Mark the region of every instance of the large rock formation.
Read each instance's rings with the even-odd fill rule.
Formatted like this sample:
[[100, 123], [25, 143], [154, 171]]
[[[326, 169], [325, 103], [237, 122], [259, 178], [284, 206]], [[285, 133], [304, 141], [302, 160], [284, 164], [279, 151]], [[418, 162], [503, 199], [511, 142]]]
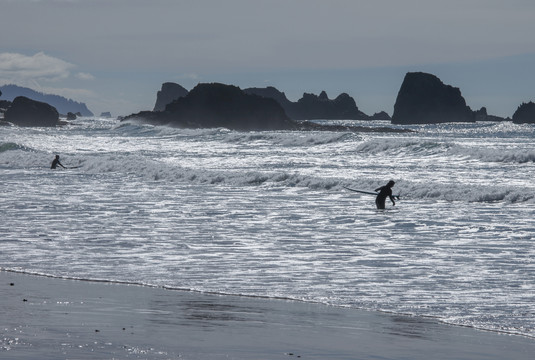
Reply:
[[302, 98], [295, 102], [288, 100], [285, 94], [273, 87], [265, 88], [250, 88], [243, 90], [247, 93], [274, 99], [282, 106], [287, 114], [291, 119], [298, 120], [333, 119], [340, 119], [363, 120], [371, 118], [359, 110], [354, 99], [346, 93], [343, 93], [333, 100], [329, 99], [325, 91], [321, 92], [319, 96], [308, 93], [304, 93]]
[[157, 92], [157, 97], [153, 112], [154, 111], [164, 111], [166, 106], [170, 103], [179, 98], [185, 96], [189, 93], [185, 88], [178, 84], [170, 82], [165, 82], [167, 83], [162, 84], [161, 90]]
[[514, 123], [535, 123], [535, 103], [534, 103], [530, 101], [529, 103], [522, 103], [517, 109], [513, 115], [512, 119]]
[[419, 72], [407, 73], [402, 84], [397, 97], [392, 118], [392, 123], [401, 124], [415, 124], [432, 123], [455, 122], [475, 122], [475, 116], [473, 112], [467, 105], [459, 89], [445, 84], [437, 77], [431, 74]]
[[267, 130], [290, 129], [295, 128], [296, 124], [289, 119], [280, 105], [272, 99], [265, 98], [255, 95], [247, 94], [237, 87], [216, 83], [210, 84], [199, 84], [184, 97], [179, 98], [166, 106], [165, 111], [157, 112], [143, 112], [125, 117], [123, 120], [136, 119], [156, 124], [165, 124], [178, 127], [197, 128], [208, 128], [223, 127], [236, 130]]
[[59, 125], [59, 113], [54, 107], [46, 103], [40, 102], [21, 96], [19, 96], [13, 100], [12, 104], [6, 111], [4, 115], [4, 120], [19, 126], [30, 126], [49, 127]]

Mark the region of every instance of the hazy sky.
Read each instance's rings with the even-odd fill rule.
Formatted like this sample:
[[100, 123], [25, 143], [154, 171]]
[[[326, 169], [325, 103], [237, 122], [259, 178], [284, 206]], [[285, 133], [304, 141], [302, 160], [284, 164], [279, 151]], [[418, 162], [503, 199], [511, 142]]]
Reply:
[[305, 91], [317, 93], [325, 89], [331, 99], [344, 91], [354, 97], [360, 109], [369, 114], [382, 110], [392, 113], [398, 91], [406, 71], [423, 71], [436, 74], [444, 83], [459, 87], [469, 106], [475, 109], [486, 106], [490, 114], [511, 117], [519, 104], [535, 99], [535, 0], [328, 0], [86, 0], [0, 0], [0, 84], [14, 83], [45, 92], [58, 94], [86, 103], [93, 112], [111, 111], [116, 116], [153, 108], [157, 92], [163, 82], [174, 81], [190, 89], [200, 82], [220, 82], [246, 87], [275, 86], [295, 102]]

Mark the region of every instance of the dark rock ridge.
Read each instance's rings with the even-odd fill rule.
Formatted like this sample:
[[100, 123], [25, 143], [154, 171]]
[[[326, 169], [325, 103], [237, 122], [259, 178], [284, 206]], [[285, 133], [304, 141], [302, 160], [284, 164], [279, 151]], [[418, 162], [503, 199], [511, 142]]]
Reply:
[[37, 101], [21, 96], [14, 99], [11, 105], [4, 114], [4, 120], [19, 126], [53, 127], [60, 124], [58, 111], [52, 106], [46, 103]]
[[5, 85], [0, 87], [0, 92], [2, 90], [4, 99], [11, 101], [19, 96], [23, 96], [33, 100], [49, 104], [57, 109], [59, 113], [66, 114], [70, 112], [75, 113], [79, 113], [83, 116], [93, 116], [93, 113], [87, 108], [86, 104], [62, 97], [57, 95], [45, 94], [35, 91], [31, 89], [14, 85]]
[[107, 118], [111, 118], [112, 116], [111, 112], [101, 112], [100, 117]]
[[364, 119], [368, 117], [365, 114], [359, 110], [353, 98], [344, 92], [333, 100], [329, 99], [325, 91], [322, 91], [319, 96], [313, 95], [315, 94], [304, 93], [302, 98], [297, 101], [296, 105], [297, 115], [295, 119], [299, 120], [304, 119]]
[[[243, 90], [247, 93], [273, 99], [282, 106], [289, 117], [294, 120], [312, 120], [321, 119], [330, 120], [335, 119], [358, 120], [368, 120], [370, 117], [358, 109], [355, 101], [352, 97], [345, 93], [341, 94], [333, 100], [329, 99], [325, 91], [321, 92], [319, 96], [308, 93], [304, 93], [301, 99], [296, 102], [289, 101], [285, 94], [273, 87], [268, 87], [264, 88], [248, 88]], [[391, 119], [385, 112], [380, 112], [377, 116], [386, 116], [382, 119]]]
[[[390, 116], [384, 111], [369, 116], [359, 110], [353, 98], [345, 93], [340, 94], [336, 99], [332, 100], [328, 98], [327, 94], [323, 92], [318, 96], [313, 94], [305, 93], [301, 99], [296, 102], [290, 101], [285, 94], [272, 86], [263, 88], [248, 88], [243, 90], [245, 93], [273, 99], [282, 106], [289, 118], [295, 120], [335, 119], [370, 120], [390, 120]], [[188, 93], [186, 89], [175, 83], [168, 82], [163, 84], [161, 89], [157, 94], [157, 98], [154, 111], [164, 111], [166, 105], [181, 97], [185, 97]]]
[[504, 121], [508, 121], [512, 120], [509, 117], [505, 118], [493, 115], [488, 114], [487, 111], [486, 107], [482, 107], [480, 110], [474, 111], [475, 120], [478, 121], [493, 121], [497, 122]]
[[161, 90], [157, 92], [157, 97], [155, 105], [153, 111], [164, 111], [166, 106], [170, 103], [179, 98], [185, 96], [189, 93], [185, 88], [178, 84], [170, 82], [167, 82], [162, 84]]
[[239, 87], [217, 83], [199, 84], [184, 97], [180, 97], [167, 105], [164, 111], [156, 112], [147, 111], [125, 117], [122, 121], [136, 119], [155, 124], [162, 124], [180, 127], [193, 128], [208, 128], [223, 127], [235, 130], [273, 130], [292, 129], [296, 127], [296, 123], [290, 120], [280, 105], [274, 100], [255, 95], [245, 93]]
[[513, 116], [512, 119], [514, 123], [535, 123], [535, 103], [531, 102], [525, 103], [523, 103], [518, 107]]
[[382, 111], [375, 113], [371, 116], [370, 115], [369, 120], [391, 120], [391, 117], [385, 111]]
[[445, 84], [437, 77], [431, 74], [419, 72], [407, 73], [402, 84], [397, 97], [392, 118], [392, 123], [399, 124], [422, 124], [452, 122], [475, 122], [475, 114], [467, 105], [459, 89]]
[[406, 132], [410, 130], [381, 127], [376, 128], [372, 127], [336, 125], [322, 125], [307, 121], [298, 121], [289, 119], [281, 105], [274, 99], [246, 93], [236, 86], [214, 83], [210, 84], [200, 84], [189, 92], [186, 96], [178, 98], [166, 106], [165, 111], [145, 111], [122, 118], [121, 121], [131, 120], [154, 124], [188, 128], [208, 128], [223, 127], [235, 130], [293, 130], [316, 131], [347, 131], [370, 132]]

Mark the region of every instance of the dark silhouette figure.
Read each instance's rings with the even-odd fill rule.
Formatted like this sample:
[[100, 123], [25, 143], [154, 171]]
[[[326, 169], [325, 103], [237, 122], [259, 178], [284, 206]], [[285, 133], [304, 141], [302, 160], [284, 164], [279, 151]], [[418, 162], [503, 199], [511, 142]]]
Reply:
[[376, 198], [376, 203], [377, 209], [385, 209], [385, 201], [388, 196], [392, 202], [393, 205], [395, 205], [394, 196], [393, 198], [392, 191], [392, 187], [394, 186], [395, 182], [391, 179], [386, 185], [378, 188], [373, 191], [379, 192]]
[[62, 167], [62, 168], [66, 168], [60, 163], [59, 159], [59, 155], [56, 155], [54, 160], [53, 161], [51, 165], [51, 169], [56, 169], [58, 165]]

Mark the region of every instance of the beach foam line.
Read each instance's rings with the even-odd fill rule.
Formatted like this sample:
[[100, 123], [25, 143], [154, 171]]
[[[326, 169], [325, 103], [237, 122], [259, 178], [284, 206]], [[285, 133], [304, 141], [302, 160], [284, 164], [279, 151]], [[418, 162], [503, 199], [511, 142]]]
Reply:
[[0, 313], [3, 334], [0, 338], [0, 358], [21, 359], [62, 359], [73, 358], [96, 359], [290, 359], [294, 358], [311, 359], [492, 359], [531, 359], [535, 349], [534, 339], [445, 325], [432, 319], [394, 315], [294, 301], [228, 296], [181, 291], [172, 291], [162, 288], [100, 282], [71, 280], [0, 271], [0, 289], [2, 293]]

